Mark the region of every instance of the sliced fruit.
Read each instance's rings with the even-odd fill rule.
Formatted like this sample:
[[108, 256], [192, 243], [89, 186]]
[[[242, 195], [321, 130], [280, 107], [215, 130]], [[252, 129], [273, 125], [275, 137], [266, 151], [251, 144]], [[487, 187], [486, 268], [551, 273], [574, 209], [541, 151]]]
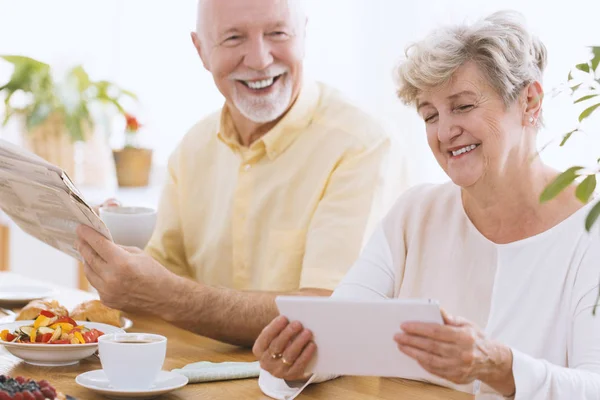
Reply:
[[8, 334], [11, 333], [7, 330], [2, 330], [0, 333], [0, 340], [5, 341], [7, 341]]
[[48, 326], [53, 322], [52, 319], [43, 315], [41, 315], [37, 317], [34, 323], [34, 328], [44, 327]]
[[67, 332], [67, 333], [73, 330], [74, 326], [72, 324], [65, 322], [56, 322], [49, 327], [56, 330], [59, 326], [62, 330], [62, 331]]
[[30, 338], [30, 342], [35, 344], [37, 336], [37, 331], [39, 331], [35, 328], [33, 328], [29, 336]]
[[[54, 331], [49, 341], [52, 341], [59, 340], [62, 334], [62, 330], [61, 326], [58, 326]], [[66, 324], [69, 325], [71, 324]]]
[[39, 335], [36, 337], [36, 341], [39, 343], [47, 343], [51, 340], [52, 336], [52, 333], [46, 333], [44, 334]]
[[72, 325], [73, 327], [77, 326], [77, 325], [76, 321], [71, 318], [66, 316], [61, 316], [63, 317], [58, 317], [58, 319], [54, 322], [57, 323], [68, 323]]
[[44, 310], [43, 309], [39, 314], [45, 316], [49, 318], [54, 318], [56, 315], [50, 311]]
[[38, 329], [38, 333], [41, 334], [53, 334], [55, 330], [49, 327], [41, 327], [39, 328]]
[[76, 339], [80, 344], [84, 344], [86, 343], [81, 333], [80, 332], [76, 332], [75, 331], [74, 336]]
[[30, 326], [22, 326], [20, 329], [21, 332], [25, 335], [30, 336], [34, 328]]

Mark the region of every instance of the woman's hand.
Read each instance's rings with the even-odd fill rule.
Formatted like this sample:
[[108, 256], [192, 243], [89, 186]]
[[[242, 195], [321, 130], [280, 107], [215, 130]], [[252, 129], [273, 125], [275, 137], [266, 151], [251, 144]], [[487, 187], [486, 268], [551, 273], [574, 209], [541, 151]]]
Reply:
[[507, 347], [487, 339], [481, 330], [474, 324], [460, 317], [452, 317], [442, 312], [445, 325], [432, 323], [412, 322], [403, 323], [401, 327], [404, 332], [395, 335], [394, 339], [397, 343], [399, 350], [417, 361], [424, 369], [433, 374], [457, 384], [466, 384], [478, 379], [492, 387], [503, 395], [509, 396], [515, 393], [515, 387], [514, 378], [512, 374], [512, 351]]
[[261, 368], [267, 371], [273, 376], [290, 381], [299, 381], [306, 380], [309, 375], [305, 374], [306, 368], [316, 351], [316, 346], [312, 339], [312, 333], [306, 329], [297, 321], [290, 322], [283, 316], [279, 316], [272, 321], [268, 326], [264, 328], [254, 344], [253, 349], [254, 354], [260, 362]]

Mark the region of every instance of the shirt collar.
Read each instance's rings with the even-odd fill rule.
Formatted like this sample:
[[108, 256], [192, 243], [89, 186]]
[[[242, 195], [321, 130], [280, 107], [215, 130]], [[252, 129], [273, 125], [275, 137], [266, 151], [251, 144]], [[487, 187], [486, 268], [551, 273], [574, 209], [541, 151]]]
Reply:
[[[251, 150], [255, 148], [264, 146], [267, 155], [271, 161], [284, 151], [305, 129], [311, 123], [319, 102], [320, 94], [320, 90], [317, 83], [312, 81], [304, 84], [295, 102], [290, 109], [278, 123], [268, 132], [250, 146]], [[242, 151], [238, 134], [230, 116], [227, 106], [224, 106], [221, 115], [218, 132], [219, 138], [234, 151], [238, 152]]]

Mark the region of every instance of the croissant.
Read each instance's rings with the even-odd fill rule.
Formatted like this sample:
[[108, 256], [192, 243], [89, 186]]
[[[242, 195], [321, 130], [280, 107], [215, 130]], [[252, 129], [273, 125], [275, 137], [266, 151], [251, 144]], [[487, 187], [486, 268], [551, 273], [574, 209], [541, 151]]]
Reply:
[[75, 320], [80, 321], [87, 321], [107, 324], [119, 327], [121, 326], [121, 312], [117, 310], [107, 307], [98, 300], [92, 300], [80, 304], [73, 310], [70, 316]]
[[69, 314], [67, 309], [59, 304], [56, 300], [49, 301], [39, 300], [32, 301], [23, 308], [17, 316], [15, 320], [32, 320], [36, 319], [43, 310], [51, 312], [58, 316], [68, 316]]

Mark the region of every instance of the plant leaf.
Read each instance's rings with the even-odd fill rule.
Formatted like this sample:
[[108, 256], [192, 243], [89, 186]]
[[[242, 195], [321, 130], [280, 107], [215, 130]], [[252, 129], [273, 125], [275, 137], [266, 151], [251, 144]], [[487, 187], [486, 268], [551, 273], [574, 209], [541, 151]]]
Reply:
[[91, 84], [89, 76], [85, 70], [80, 64], [72, 69], [69, 73], [69, 77], [75, 80], [78, 89], [80, 93], [84, 92]]
[[125, 110], [116, 99], [109, 99], [108, 101], [114, 105], [120, 113], [124, 115], [126, 112]]
[[576, 64], [575, 68], [581, 71], [588, 73], [590, 72], [590, 67], [588, 63], [587, 63]]
[[592, 52], [594, 56], [593, 57], [591, 61], [592, 70], [596, 71], [596, 70], [600, 64], [600, 46], [592, 46]]
[[573, 80], [572, 72], [570, 71], [568, 75], [568, 79], [566, 80], [570, 81]]
[[576, 91], [577, 91], [577, 89], [583, 84], [579, 83], [581, 84], [578, 84], [570, 88], [573, 93]]
[[134, 99], [134, 100], [138, 100], [138, 99], [137, 95], [130, 91], [123, 89], [121, 89], [121, 93]]
[[598, 103], [594, 105], [589, 107], [582, 112], [579, 117], [579, 122], [581, 122], [592, 114], [594, 110], [600, 107], [600, 103]]
[[584, 168], [580, 166], [576, 166], [570, 168], [562, 173], [551, 183], [545, 188], [540, 197], [540, 202], [543, 203], [548, 201], [552, 199], [571, 184], [572, 184], [577, 177], [577, 172]]
[[52, 112], [52, 108], [48, 104], [44, 103], [37, 103], [34, 107], [30, 114], [26, 117], [26, 125], [28, 130], [30, 130], [38, 125], [42, 124], [49, 116]]
[[595, 97], [599, 95], [600, 94], [592, 94], [590, 95], [584, 96], [575, 101], [574, 104], [580, 103], [581, 102]]
[[577, 187], [576, 192], [576, 196], [581, 202], [586, 203], [590, 200], [591, 197], [594, 193], [596, 186], [596, 178], [595, 174], [587, 176]]
[[579, 129], [575, 129], [569, 132], [564, 135], [562, 140], [560, 144], [560, 147], [564, 146], [568, 140], [569, 140], [573, 133], [577, 132], [578, 130]]
[[585, 222], [585, 226], [587, 231], [590, 231], [592, 227], [600, 215], [600, 200], [591, 210], [588, 215]]

